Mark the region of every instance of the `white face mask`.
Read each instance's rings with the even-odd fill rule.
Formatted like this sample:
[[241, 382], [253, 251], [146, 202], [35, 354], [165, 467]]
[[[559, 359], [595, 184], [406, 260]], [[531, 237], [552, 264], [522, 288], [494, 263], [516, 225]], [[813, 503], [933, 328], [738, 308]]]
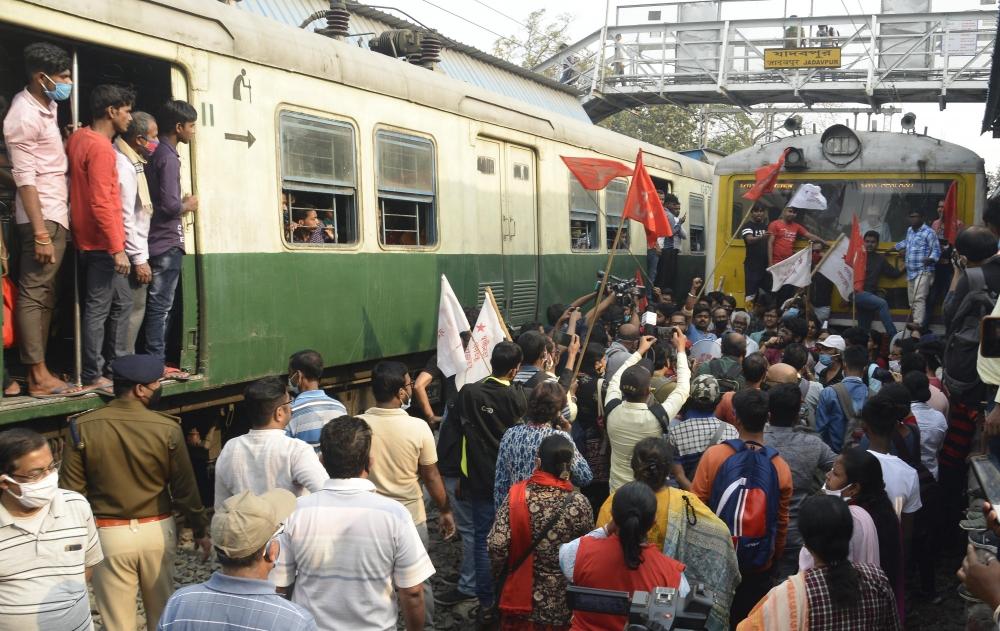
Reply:
[[850, 484], [840, 489], [834, 490], [827, 488], [825, 481], [821, 491], [826, 495], [838, 497], [846, 501], [849, 501], [849, 498], [844, 498], [842, 493], [852, 485]]
[[1, 476], [8, 482], [18, 485], [21, 491], [21, 495], [15, 494], [10, 486], [5, 490], [25, 508], [40, 508], [50, 503], [58, 491], [58, 472], [54, 472], [34, 483], [23, 483], [15, 481], [6, 475]]
[[400, 409], [404, 410], [404, 411], [408, 410], [411, 406], [412, 402], [412, 395], [408, 395], [406, 401], [401, 403]]
[[899, 373], [901, 370], [901, 362], [898, 360], [889, 360], [889, 368], [891, 372]]

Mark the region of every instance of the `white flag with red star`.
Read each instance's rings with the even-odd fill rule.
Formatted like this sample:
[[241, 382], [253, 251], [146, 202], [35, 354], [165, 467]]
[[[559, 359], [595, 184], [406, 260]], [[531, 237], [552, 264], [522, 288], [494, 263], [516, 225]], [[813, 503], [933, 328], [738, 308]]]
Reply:
[[446, 277], [441, 275], [441, 290], [439, 306], [437, 340], [437, 366], [445, 377], [450, 377], [466, 369], [465, 354], [460, 334], [470, 330], [470, 326], [461, 305], [451, 287]]
[[811, 247], [806, 247], [786, 259], [767, 268], [772, 277], [772, 290], [776, 290], [785, 285], [791, 285], [799, 287], [807, 287], [811, 281], [811, 257], [812, 251]]
[[467, 383], [475, 383], [491, 375], [492, 371], [490, 360], [493, 350], [498, 343], [507, 339], [506, 329], [503, 324], [491, 291], [487, 286], [485, 300], [476, 323], [472, 328], [471, 339], [465, 350], [465, 370], [456, 374], [456, 386], [459, 390]]

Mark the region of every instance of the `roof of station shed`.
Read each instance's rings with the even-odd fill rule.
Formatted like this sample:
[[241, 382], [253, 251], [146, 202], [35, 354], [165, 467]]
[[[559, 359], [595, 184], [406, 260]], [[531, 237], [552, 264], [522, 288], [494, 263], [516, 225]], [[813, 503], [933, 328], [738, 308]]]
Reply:
[[[564, 85], [545, 76], [513, 64], [439, 34], [443, 41], [439, 70], [448, 76], [496, 93], [584, 122], [590, 122], [574, 88]], [[348, 2], [347, 7], [350, 12], [350, 34], [346, 41], [365, 47], [373, 36], [391, 29], [409, 29], [426, 30], [421, 26], [382, 11], [354, 2]], [[311, 15], [329, 8], [329, 3], [324, 0], [242, 0], [236, 5], [243, 10], [267, 17], [296, 28]], [[308, 31], [323, 27], [325, 21], [318, 19], [307, 25]]]

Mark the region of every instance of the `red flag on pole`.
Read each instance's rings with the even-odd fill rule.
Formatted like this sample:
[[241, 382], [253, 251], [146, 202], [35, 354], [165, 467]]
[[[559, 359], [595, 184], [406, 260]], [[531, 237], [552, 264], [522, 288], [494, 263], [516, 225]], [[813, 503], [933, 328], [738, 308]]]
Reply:
[[945, 197], [942, 218], [943, 235], [944, 239], [954, 247], [958, 230], [957, 203], [957, 181], [952, 181]]
[[627, 177], [632, 175], [632, 170], [623, 163], [612, 160], [596, 158], [577, 158], [560, 156], [565, 164], [585, 189], [590, 190], [599, 190], [605, 188], [609, 182], [618, 177]]
[[[647, 292], [643, 292], [636, 304], [639, 312], [645, 312], [648, 305], [647, 296]], [[636, 268], [635, 278], [637, 286], [641, 287], [645, 285], [640, 269]]]
[[854, 281], [854, 292], [863, 291], [865, 279], [867, 263], [867, 253], [864, 248], [864, 244], [857, 215], [852, 216], [852, 229], [847, 252], [844, 256], [845, 262], [853, 271]]
[[790, 148], [786, 148], [781, 155], [776, 163], [763, 166], [759, 168], [755, 171], [755, 183], [751, 189], [742, 196], [750, 201], [757, 201], [765, 194], [773, 191], [777, 182], [778, 177]]
[[642, 150], [639, 150], [636, 160], [635, 169], [627, 194], [624, 206], [623, 218], [636, 220], [644, 225], [647, 234], [647, 238], [666, 237], [674, 236], [661, 201], [649, 175], [644, 167]]

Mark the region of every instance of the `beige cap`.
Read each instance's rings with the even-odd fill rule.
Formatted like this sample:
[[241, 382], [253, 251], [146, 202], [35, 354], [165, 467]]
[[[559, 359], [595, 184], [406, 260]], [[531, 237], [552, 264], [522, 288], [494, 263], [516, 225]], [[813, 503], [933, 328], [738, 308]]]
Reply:
[[211, 534], [213, 545], [231, 559], [239, 559], [247, 557], [264, 547], [273, 536], [280, 526], [294, 510], [296, 505], [296, 497], [289, 491], [282, 489], [276, 489], [258, 496], [246, 491], [228, 498], [216, 512], [211, 522]]

